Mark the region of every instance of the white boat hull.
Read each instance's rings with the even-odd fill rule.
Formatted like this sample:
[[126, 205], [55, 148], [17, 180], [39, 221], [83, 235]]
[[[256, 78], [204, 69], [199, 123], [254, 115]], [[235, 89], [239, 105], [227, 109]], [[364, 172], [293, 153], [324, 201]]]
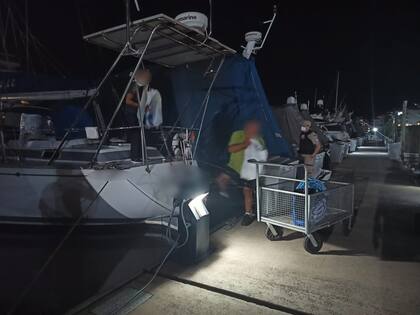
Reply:
[[173, 208], [175, 199], [179, 199], [182, 192], [183, 183], [201, 172], [195, 164], [187, 165], [183, 161], [154, 164], [150, 166], [151, 172], [147, 172], [145, 166], [138, 166], [125, 169], [84, 169], [38, 168], [22, 168], [0, 167], [0, 222], [21, 223], [53, 223], [72, 222], [83, 214], [83, 224], [111, 224], [137, 222], [147, 219], [170, 215]]

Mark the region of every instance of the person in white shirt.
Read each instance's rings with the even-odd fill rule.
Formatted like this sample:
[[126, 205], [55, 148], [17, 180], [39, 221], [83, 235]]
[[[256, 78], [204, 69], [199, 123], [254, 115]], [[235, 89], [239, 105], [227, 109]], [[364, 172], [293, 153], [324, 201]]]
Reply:
[[259, 121], [255, 120], [246, 121], [243, 129], [233, 132], [228, 144], [228, 151], [230, 155], [228, 166], [225, 170], [216, 177], [216, 182], [219, 187], [221, 193], [224, 195], [228, 186], [231, 181], [238, 183], [243, 187], [244, 204], [245, 212], [241, 223], [244, 227], [250, 225], [256, 218], [253, 207], [254, 201], [254, 195], [256, 187], [256, 165], [248, 162], [248, 160], [266, 161], [268, 156], [268, 152], [263, 138], [261, 134], [261, 126]]
[[[135, 75], [134, 81], [125, 98], [126, 108], [125, 112], [127, 121], [130, 126], [140, 126], [140, 122], [144, 123], [146, 141], [147, 145], [156, 146], [158, 141], [159, 135], [156, 131], [161, 125], [163, 121], [162, 114], [162, 100], [160, 92], [156, 89], [149, 86], [152, 79], [152, 75], [149, 69], [139, 69]], [[131, 159], [134, 161], [141, 161], [141, 143], [140, 128], [128, 130], [128, 140], [131, 145]], [[138, 95], [140, 96], [140, 100], [138, 99]]]

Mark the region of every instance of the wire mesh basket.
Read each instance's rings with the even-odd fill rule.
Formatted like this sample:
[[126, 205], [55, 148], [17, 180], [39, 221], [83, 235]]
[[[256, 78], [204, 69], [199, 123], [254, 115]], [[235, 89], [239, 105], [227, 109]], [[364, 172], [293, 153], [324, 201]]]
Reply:
[[270, 240], [281, 239], [282, 235], [281, 228], [285, 228], [306, 234], [305, 243], [305, 249], [310, 252], [317, 252], [321, 249], [323, 240], [317, 232], [341, 222], [349, 230], [351, 226], [350, 220], [353, 215], [354, 188], [352, 184], [337, 182], [328, 182], [322, 183], [324, 190], [315, 192], [310, 190], [310, 183], [314, 180], [309, 178], [304, 165], [286, 165], [256, 162], [258, 175], [257, 188], [257, 220], [268, 224], [267, 235]]

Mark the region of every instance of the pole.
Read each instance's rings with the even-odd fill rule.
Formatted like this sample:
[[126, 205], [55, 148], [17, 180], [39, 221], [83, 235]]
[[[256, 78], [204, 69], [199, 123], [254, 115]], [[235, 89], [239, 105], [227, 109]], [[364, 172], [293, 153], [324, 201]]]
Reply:
[[338, 107], [338, 103], [339, 87], [340, 73], [341, 72], [337, 71], [337, 77], [336, 88], [335, 105], [335, 113], [337, 113]]
[[316, 109], [317, 103], [317, 96], [318, 90], [319, 89], [315, 88], [314, 95], [314, 101], [313, 105]]
[[406, 132], [406, 124], [407, 108], [408, 102], [409, 101], [405, 100], [403, 102], [403, 112], [401, 124], [402, 129], [401, 130], [401, 153], [402, 155], [405, 151], [405, 148], [404, 148], [406, 140], [405, 138]]
[[396, 134], [397, 130], [396, 121], [395, 113], [393, 113], [392, 117], [393, 127], [393, 131], [392, 129], [393, 135], [393, 142], [395, 143], [397, 138]]
[[25, 44], [26, 62], [26, 69], [28, 73], [29, 71], [29, 26], [28, 5], [28, 1], [26, 0], [25, 3]]
[[130, 43], [130, 29], [131, 25], [130, 12], [130, 1], [132, 0], [125, 0], [126, 18], [126, 42], [129, 43]]
[[304, 163], [303, 168], [304, 166], [304, 193], [305, 197], [304, 206], [305, 215], [304, 213], [305, 221], [305, 234], [308, 234], [309, 230], [308, 217], [309, 219], [308, 195], [308, 172], [307, 167]]
[[[147, 85], [143, 87], [142, 96], [140, 97], [139, 89], [137, 83], [136, 85], [136, 90], [137, 98], [139, 105], [140, 117], [139, 121], [140, 127], [141, 143], [142, 157], [143, 165], [146, 165], [146, 170], [149, 174], [150, 173], [149, 162], [148, 164], [147, 148], [147, 144], [145, 134], [144, 121], [146, 104], [144, 104], [143, 100], [147, 100], [147, 91], [149, 87], [148, 85]], [[143, 112], [141, 107], [144, 107]]]

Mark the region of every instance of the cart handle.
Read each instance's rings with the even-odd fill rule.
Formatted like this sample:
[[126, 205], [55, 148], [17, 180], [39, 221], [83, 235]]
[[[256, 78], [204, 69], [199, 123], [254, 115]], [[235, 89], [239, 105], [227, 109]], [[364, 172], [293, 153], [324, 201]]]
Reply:
[[300, 167], [304, 166], [306, 165], [302, 163], [298, 164], [284, 164], [268, 162], [258, 161], [254, 159], [252, 159], [248, 160], [249, 163], [254, 164], [255, 164], [271, 166], [283, 166]]

